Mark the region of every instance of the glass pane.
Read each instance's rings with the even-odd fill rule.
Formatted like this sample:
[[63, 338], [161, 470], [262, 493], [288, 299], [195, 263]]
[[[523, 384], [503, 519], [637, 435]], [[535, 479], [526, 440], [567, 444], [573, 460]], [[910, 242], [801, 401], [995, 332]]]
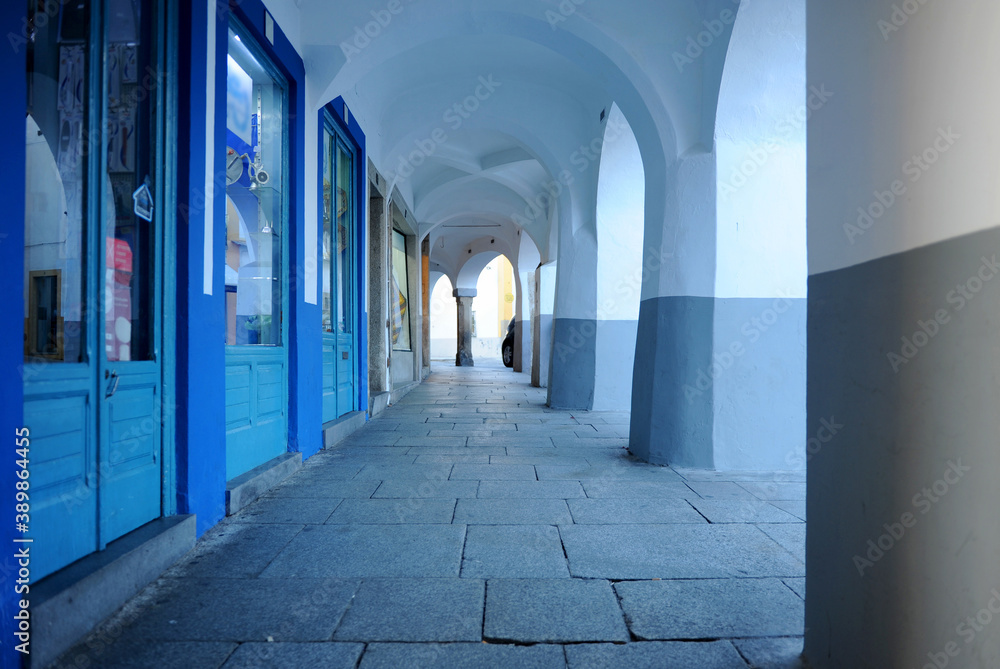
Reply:
[[333, 162], [332, 151], [333, 139], [329, 132], [324, 132], [323, 162], [324, 166], [323, 179], [323, 247], [322, 302], [322, 332], [327, 333], [332, 332], [332, 300], [331, 295], [333, 274], [332, 269], [332, 264], [335, 260], [332, 243], [333, 217]]
[[393, 348], [397, 350], [411, 350], [410, 337], [410, 318], [408, 306], [407, 259], [405, 237], [402, 233], [394, 230], [392, 238], [392, 277], [394, 298], [390, 296], [392, 316], [392, 340]]
[[351, 331], [350, 315], [351, 295], [351, 224], [353, 212], [352, 165], [351, 155], [338, 143], [337, 148], [337, 239], [338, 259], [336, 272], [337, 288], [337, 328], [339, 332], [346, 333]]
[[284, 234], [283, 169], [285, 133], [285, 90], [271, 75], [263, 62], [248, 47], [249, 38], [240, 36], [232, 27], [229, 32], [226, 163], [227, 167], [226, 238], [227, 343], [231, 345], [281, 345], [282, 263], [282, 235]]
[[150, 360], [153, 354], [155, 257], [154, 236], [155, 199], [154, 184], [154, 114], [158, 80], [150, 34], [150, 11], [143, 11], [141, 0], [111, 0], [108, 17], [109, 41], [105, 64], [108, 109], [105, 133], [107, 167], [102, 186], [104, 191], [103, 240], [105, 255], [104, 289], [105, 357], [110, 361]]
[[61, 5], [59, 20], [35, 21], [36, 12], [44, 9], [34, 0], [27, 3], [29, 25], [35, 25], [27, 49], [27, 82], [28, 102], [26, 120], [25, 249], [24, 301], [25, 307], [25, 360], [78, 363], [84, 359], [84, 327], [86, 312], [84, 272], [86, 191], [88, 70], [89, 64], [87, 46], [90, 30], [90, 5], [87, 0]]

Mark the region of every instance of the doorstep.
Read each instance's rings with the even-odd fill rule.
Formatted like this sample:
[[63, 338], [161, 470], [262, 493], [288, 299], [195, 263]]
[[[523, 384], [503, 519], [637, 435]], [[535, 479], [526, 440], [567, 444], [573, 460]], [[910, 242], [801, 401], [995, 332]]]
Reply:
[[155, 520], [108, 544], [105, 550], [93, 553], [31, 586], [33, 629], [30, 666], [35, 669], [47, 666], [181, 558], [194, 547], [196, 540], [196, 523], [194, 515], [177, 515]]
[[367, 418], [366, 412], [360, 411], [356, 411], [347, 414], [336, 420], [323, 425], [323, 449], [331, 448], [356, 431], [365, 425]]
[[226, 487], [226, 516], [233, 515], [250, 504], [263, 494], [276, 486], [286, 478], [302, 467], [302, 453], [285, 453], [227, 482]]

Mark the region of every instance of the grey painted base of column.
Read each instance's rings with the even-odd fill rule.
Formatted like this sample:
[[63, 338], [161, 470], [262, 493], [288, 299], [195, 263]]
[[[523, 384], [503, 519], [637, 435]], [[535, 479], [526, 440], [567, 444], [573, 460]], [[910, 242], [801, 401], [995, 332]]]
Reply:
[[710, 386], [699, 395], [689, 394], [685, 396], [684, 385], [697, 378], [699, 371], [710, 367], [712, 355], [714, 300], [710, 298], [688, 297], [664, 297], [643, 301], [640, 308], [633, 379], [630, 437], [630, 450], [639, 459], [655, 464], [670, 464], [700, 468], [713, 468], [712, 434], [713, 420], [712, 400], [714, 389]]
[[550, 369], [548, 402], [550, 407], [562, 409], [589, 410], [593, 408], [596, 361], [596, 342], [597, 326], [595, 320], [570, 319], [555, 318], [553, 322], [552, 359]]
[[807, 303], [806, 299], [766, 298], [727, 298], [714, 300], [714, 352], [709, 367], [698, 371], [698, 378], [687, 381], [695, 391], [709, 383], [714, 387], [713, 408], [714, 424], [713, 435], [715, 467], [720, 470], [803, 471], [806, 465], [806, 333]]
[[1000, 272], [994, 251], [1000, 247], [1000, 231], [992, 230], [810, 278], [809, 293], [808, 431], [814, 448], [808, 466], [806, 656], [817, 669], [840, 667], [916, 667], [931, 666], [998, 667], [997, 629], [978, 631], [965, 620], [974, 619], [989, 605], [998, 606], [1000, 530], [995, 513], [1000, 504], [998, 432], [1000, 387]]

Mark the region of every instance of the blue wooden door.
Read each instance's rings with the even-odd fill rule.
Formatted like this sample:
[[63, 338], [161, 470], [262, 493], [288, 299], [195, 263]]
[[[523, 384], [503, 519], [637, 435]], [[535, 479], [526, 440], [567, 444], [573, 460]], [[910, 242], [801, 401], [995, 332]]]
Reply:
[[324, 137], [324, 218], [323, 241], [323, 422], [329, 422], [355, 410], [357, 406], [356, 311], [357, 275], [355, 264], [357, 231], [356, 189], [357, 185], [357, 153], [336, 127], [332, 119], [328, 117]]
[[32, 536], [38, 548], [31, 576], [38, 579], [94, 551], [162, 514], [162, 270], [164, 258], [163, 148], [165, 92], [160, 78], [143, 74], [164, 72], [164, 4], [125, 0], [60, 4], [60, 16], [38, 29], [28, 62], [29, 106], [26, 117], [26, 204], [25, 273], [26, 293], [24, 399], [25, 422], [32, 431]]
[[232, 479], [287, 451], [288, 423], [288, 328], [286, 320], [288, 293], [289, 180], [288, 169], [288, 85], [250, 35], [235, 19], [231, 19], [228, 43], [227, 149], [225, 158], [227, 167], [226, 218], [216, 226], [220, 235], [225, 237], [226, 315], [226, 477]]

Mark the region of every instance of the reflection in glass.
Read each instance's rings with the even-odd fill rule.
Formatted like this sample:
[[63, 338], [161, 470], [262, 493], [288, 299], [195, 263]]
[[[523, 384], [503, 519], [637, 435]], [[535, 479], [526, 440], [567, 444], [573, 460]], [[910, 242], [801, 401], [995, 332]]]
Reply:
[[107, 119], [105, 129], [106, 158], [104, 223], [102, 239], [105, 255], [104, 292], [104, 343], [106, 359], [110, 361], [149, 360], [153, 355], [152, 339], [154, 319], [154, 217], [137, 205], [136, 199], [149, 200], [155, 216], [155, 197], [152, 180], [154, 156], [151, 151], [158, 78], [150, 49], [142, 49], [142, 42], [149, 29], [150, 17], [143, 14], [140, 0], [112, 0], [109, 17], [110, 41], [105, 60], [105, 78], [107, 82]]
[[352, 170], [352, 158], [342, 145], [337, 144], [337, 242], [338, 258], [336, 275], [337, 279], [337, 332], [347, 333], [351, 331], [350, 319], [351, 289], [351, 223], [353, 210]]
[[72, 15], [73, 30], [59, 28], [64, 21], [35, 21], [36, 12], [44, 8], [33, 0], [27, 4], [28, 25], [34, 26], [27, 48], [27, 108], [26, 123], [24, 283], [25, 325], [25, 359], [40, 362], [81, 362], [84, 358], [84, 325], [87, 320], [84, 276], [86, 189], [88, 97], [90, 3], [85, 0], [72, 3], [74, 8], [63, 11]]
[[333, 136], [328, 132], [324, 132], [323, 175], [323, 203], [322, 276], [322, 333], [332, 333], [332, 299], [331, 295], [332, 285], [332, 265], [336, 258], [332, 250], [333, 202], [333, 160], [332, 156]]
[[247, 48], [250, 39], [231, 28], [229, 32], [227, 92], [227, 146], [225, 159], [227, 179], [226, 218], [226, 256], [225, 261], [227, 325], [226, 342], [231, 345], [281, 345], [282, 261], [281, 236], [284, 232], [283, 167], [285, 144], [285, 90], [257, 55]]
[[405, 237], [402, 233], [393, 230], [392, 239], [392, 270], [393, 294], [391, 307], [392, 341], [394, 350], [411, 350], [410, 337], [410, 317], [408, 305], [407, 259]]

